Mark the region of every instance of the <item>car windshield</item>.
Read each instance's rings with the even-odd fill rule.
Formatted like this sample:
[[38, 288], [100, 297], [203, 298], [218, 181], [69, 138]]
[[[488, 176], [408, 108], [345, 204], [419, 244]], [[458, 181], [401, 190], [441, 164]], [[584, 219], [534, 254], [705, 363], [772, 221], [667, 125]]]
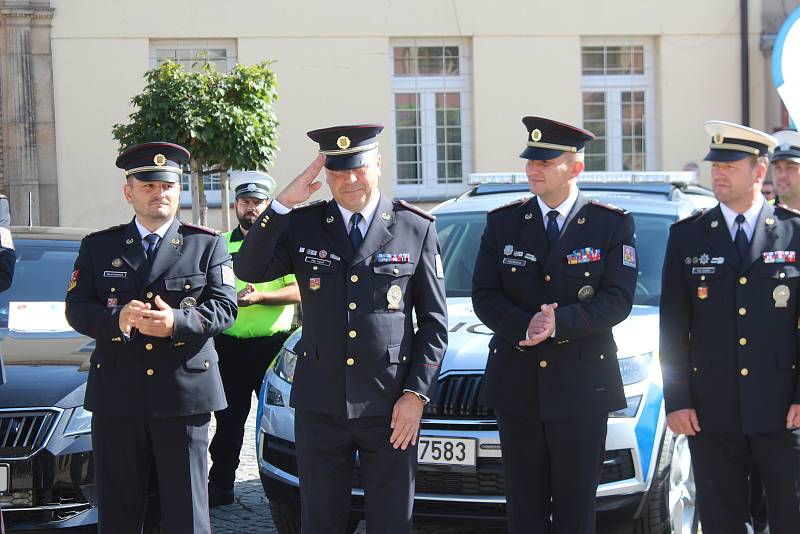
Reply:
[[15, 240], [16, 252], [16, 265], [12, 285], [8, 290], [0, 294], [0, 327], [8, 327], [9, 302], [64, 301], [67, 287], [79, 249], [79, 241], [29, 240], [18, 238]]
[[[448, 297], [471, 297], [472, 275], [481, 237], [485, 226], [486, 214], [482, 212], [462, 212], [437, 214], [436, 226], [441, 244], [445, 275], [446, 293]], [[639, 272], [634, 300], [634, 304], [658, 306], [660, 295], [662, 265], [670, 226], [675, 219], [671, 216], [635, 213], [637, 256]]]

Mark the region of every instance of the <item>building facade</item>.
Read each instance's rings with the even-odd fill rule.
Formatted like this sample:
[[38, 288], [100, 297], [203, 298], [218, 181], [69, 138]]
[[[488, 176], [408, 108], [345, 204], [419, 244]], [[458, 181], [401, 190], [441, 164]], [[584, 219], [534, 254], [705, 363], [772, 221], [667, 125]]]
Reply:
[[[594, 170], [680, 170], [689, 162], [700, 162], [707, 142], [701, 123], [710, 118], [741, 122], [746, 108], [750, 125], [770, 131], [786, 125], [770, 76], [769, 35], [780, 24], [782, 10], [792, 10], [800, 0], [614, 1], [565, 0], [559, 3], [525, 0], [431, 2], [422, 0], [328, 2], [173, 0], [169, 2], [106, 0], [0, 0], [2, 125], [0, 186], [11, 195], [16, 223], [26, 223], [29, 195], [38, 222], [68, 226], [100, 227], [119, 222], [121, 213], [131, 213], [121, 194], [122, 173], [112, 165], [119, 148], [111, 136], [112, 124], [126, 121], [132, 96], [143, 88], [143, 72], [168, 58], [187, 65], [208, 60], [224, 71], [234, 64], [273, 60], [279, 84], [279, 153], [270, 172], [283, 186], [314, 158], [317, 147], [304, 135], [307, 130], [331, 125], [382, 121], [382, 191], [426, 206], [467, 190], [468, 173], [518, 171], [525, 130], [520, 120], [523, 115], [542, 115], [585, 126], [599, 136], [587, 152], [587, 168]], [[220, 224], [218, 181], [207, 178], [211, 226]], [[747, 5], [746, 29], [741, 23], [742, 5]], [[701, 178], [707, 180], [709, 169], [701, 164]], [[749, 65], [743, 70], [742, 43]], [[183, 204], [190, 202], [187, 181]]]

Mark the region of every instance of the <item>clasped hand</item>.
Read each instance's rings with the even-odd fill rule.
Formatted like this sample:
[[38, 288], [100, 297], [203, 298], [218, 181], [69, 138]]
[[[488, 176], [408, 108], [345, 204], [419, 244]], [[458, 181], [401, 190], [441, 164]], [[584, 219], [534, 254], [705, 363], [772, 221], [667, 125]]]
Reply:
[[173, 334], [174, 320], [173, 310], [160, 296], [156, 296], [154, 303], [158, 309], [152, 309], [151, 304], [135, 300], [129, 302], [121, 309], [119, 317], [119, 327], [123, 334], [130, 335], [131, 330], [135, 328], [145, 335], [156, 337], [169, 337]]
[[520, 341], [518, 345], [526, 347], [534, 346], [551, 337], [555, 331], [556, 324], [555, 311], [558, 306], [557, 302], [550, 304], [542, 304], [541, 311], [536, 313], [532, 318], [529, 324], [526, 335], [526, 339]]

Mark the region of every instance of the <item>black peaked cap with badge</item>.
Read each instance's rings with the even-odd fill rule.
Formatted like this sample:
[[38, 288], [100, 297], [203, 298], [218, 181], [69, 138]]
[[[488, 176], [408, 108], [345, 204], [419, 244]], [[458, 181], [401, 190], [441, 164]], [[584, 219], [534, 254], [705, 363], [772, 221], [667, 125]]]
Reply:
[[775, 149], [772, 157], [772, 161], [786, 160], [800, 163], [800, 132], [793, 130], [783, 130], [773, 134], [778, 143]]
[[117, 167], [124, 170], [126, 177], [132, 176], [141, 181], [180, 182], [182, 174], [182, 166], [188, 162], [190, 157], [190, 152], [182, 146], [167, 142], [149, 142], [130, 147], [117, 156], [116, 163]]
[[354, 169], [366, 165], [366, 153], [378, 147], [378, 136], [385, 127], [380, 124], [338, 126], [314, 130], [307, 132], [308, 137], [319, 144], [319, 153], [326, 155], [325, 167], [333, 171]]
[[527, 146], [519, 156], [524, 159], [545, 161], [553, 159], [567, 152], [575, 153], [584, 151], [585, 145], [595, 138], [594, 134], [586, 130], [564, 123], [540, 117], [528, 116], [521, 119], [527, 130]]

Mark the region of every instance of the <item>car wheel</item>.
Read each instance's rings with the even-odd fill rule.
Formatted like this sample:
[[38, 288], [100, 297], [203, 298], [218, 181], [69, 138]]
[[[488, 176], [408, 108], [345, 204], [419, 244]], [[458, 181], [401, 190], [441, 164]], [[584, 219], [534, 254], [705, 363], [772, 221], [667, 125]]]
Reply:
[[671, 431], [667, 430], [663, 439], [654, 478], [645, 507], [636, 528], [636, 534], [697, 534], [699, 526], [696, 505], [695, 487], [688, 442], [684, 435], [675, 436]]
[[[269, 505], [272, 519], [275, 526], [279, 534], [300, 534], [301, 530], [300, 511], [289, 506], [271, 501], [269, 501]], [[358, 519], [349, 519], [347, 527], [346, 534], [352, 534], [357, 530], [359, 523]]]

